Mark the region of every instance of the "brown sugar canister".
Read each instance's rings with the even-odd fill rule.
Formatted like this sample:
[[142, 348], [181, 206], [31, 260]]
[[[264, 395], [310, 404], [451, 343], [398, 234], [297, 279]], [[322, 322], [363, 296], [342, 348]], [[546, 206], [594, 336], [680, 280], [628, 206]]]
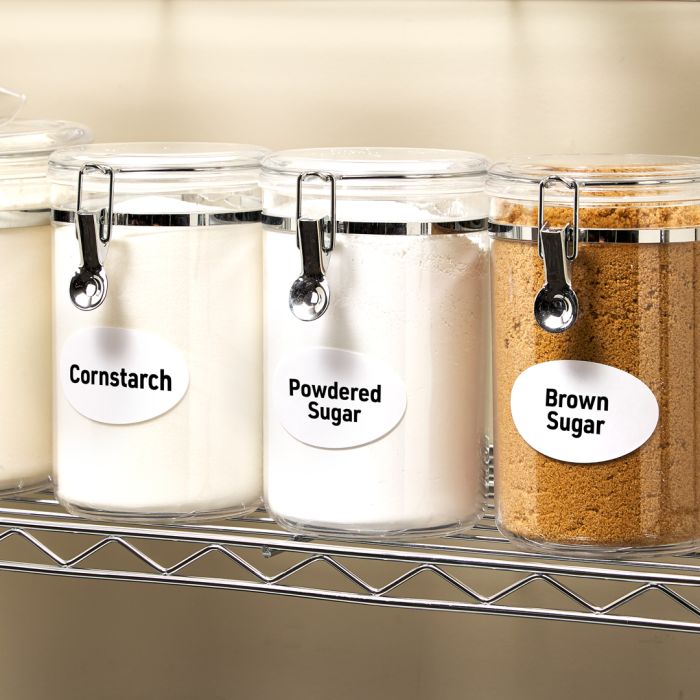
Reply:
[[542, 156], [497, 163], [490, 170], [487, 186], [491, 201], [495, 477], [498, 525], [504, 533], [529, 547], [594, 556], [692, 550], [700, 528], [700, 251], [700, 158], [628, 155], [622, 156]]

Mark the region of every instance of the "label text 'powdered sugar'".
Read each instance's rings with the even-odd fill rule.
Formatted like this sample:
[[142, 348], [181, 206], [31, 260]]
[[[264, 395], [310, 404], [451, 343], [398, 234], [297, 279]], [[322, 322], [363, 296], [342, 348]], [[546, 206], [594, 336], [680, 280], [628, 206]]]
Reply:
[[[289, 381], [289, 396], [293, 398], [296, 392], [306, 399], [311, 397], [336, 401], [353, 401], [381, 403], [382, 385], [378, 384], [373, 388], [341, 385], [338, 381], [327, 384], [304, 383], [297, 378], [291, 377]], [[316, 401], [310, 401], [308, 405], [309, 412], [308, 417], [313, 420], [319, 419], [330, 421], [333, 426], [339, 426], [344, 422], [357, 422], [362, 409], [323, 406]]]
[[311, 346], [289, 354], [279, 364], [271, 381], [276, 415], [287, 432], [298, 441], [317, 447], [328, 449], [347, 449], [373, 442], [390, 432], [401, 422], [407, 407], [406, 389], [401, 377], [386, 363], [370, 355], [337, 348]]

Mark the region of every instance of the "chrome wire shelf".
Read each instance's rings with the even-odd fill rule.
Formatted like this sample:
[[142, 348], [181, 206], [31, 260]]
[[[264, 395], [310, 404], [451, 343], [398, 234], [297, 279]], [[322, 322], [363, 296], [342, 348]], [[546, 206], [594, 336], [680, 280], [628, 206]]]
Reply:
[[700, 632], [700, 561], [696, 555], [635, 561], [583, 560], [516, 550], [495, 528], [490, 506], [479, 524], [464, 534], [421, 542], [311, 540], [286, 533], [263, 513], [216, 523], [165, 527], [91, 522], [67, 514], [47, 494], [0, 502], [0, 570], [79, 578], [151, 583], [256, 592], [322, 600], [418, 609], [471, 612], [506, 616], [582, 622], [673, 631]]

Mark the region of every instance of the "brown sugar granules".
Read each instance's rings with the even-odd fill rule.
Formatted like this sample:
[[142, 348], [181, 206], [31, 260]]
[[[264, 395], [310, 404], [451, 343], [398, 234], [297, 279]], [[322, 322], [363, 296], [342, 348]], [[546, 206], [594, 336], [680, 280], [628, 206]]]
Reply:
[[[530, 542], [611, 549], [634, 547], [658, 547], [688, 543], [696, 539], [700, 526], [700, 253], [696, 243], [644, 244], [581, 243], [572, 270], [573, 285], [580, 303], [580, 316], [572, 328], [561, 334], [545, 333], [533, 319], [533, 300], [544, 282], [544, 270], [535, 242], [494, 239], [492, 256], [496, 490], [499, 523], [504, 531]], [[546, 457], [529, 446], [517, 431], [511, 415], [510, 396], [513, 383], [524, 370], [536, 364], [557, 359], [587, 360], [619, 368], [642, 380], [655, 394], [661, 412], [656, 430], [644, 446], [616, 460], [594, 464], [569, 464]], [[656, 207], [654, 211], [602, 209], [581, 209], [581, 226], [607, 229], [700, 226], [700, 207]], [[536, 219], [536, 208], [496, 200], [494, 222], [531, 226]], [[555, 225], [570, 221], [571, 209], [565, 210], [567, 219], [555, 209], [546, 212]], [[630, 221], [646, 222], [632, 227]]]
[[[676, 206], [664, 206], [657, 203], [648, 203], [643, 206], [633, 206], [629, 204], [621, 204], [581, 208], [579, 214], [579, 226], [584, 229], [643, 229], [696, 227], [700, 221], [700, 205]], [[537, 226], [538, 213], [536, 207], [507, 200], [494, 200], [492, 207], [491, 220], [499, 223], [533, 227]], [[546, 206], [544, 219], [551, 227], [562, 227], [573, 220], [572, 208]]]

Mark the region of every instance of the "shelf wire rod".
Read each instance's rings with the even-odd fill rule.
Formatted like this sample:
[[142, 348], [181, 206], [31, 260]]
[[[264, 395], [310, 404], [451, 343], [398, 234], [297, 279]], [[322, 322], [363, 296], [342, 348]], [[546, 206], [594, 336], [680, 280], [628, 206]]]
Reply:
[[700, 618], [700, 608], [689, 601], [687, 599], [663, 584], [654, 584], [653, 586], [664, 593], [675, 601]]
[[132, 554], [159, 573], [165, 574], [168, 570], [159, 564], [139, 549], [121, 537], [115, 536], [108, 536], [103, 539], [76, 556], [66, 561], [64, 565], [68, 567], [74, 567], [83, 562], [96, 553], [111, 545], [117, 545]]
[[[312, 543], [230, 535], [226, 537], [223, 544], [259, 549], [267, 548], [292, 553], [316, 555], [321, 554], [359, 559], [374, 559], [419, 564], [423, 563], [484, 569], [506, 570], [516, 572], [531, 572], [596, 579], [615, 580], [639, 582], [655, 582], [680, 585], [700, 586], [700, 577], [662, 572], [629, 571], [599, 566], [552, 564], [538, 560], [516, 561], [505, 558], [492, 559], [481, 556], [456, 556], [452, 554], [417, 552], [413, 551], [405, 552], [392, 549], [372, 549], [317, 542]], [[204, 544], [211, 543], [211, 539], [198, 533], [181, 533], [170, 530], [112, 526], [106, 531], [89, 523], [72, 523], [69, 528], [60, 523], [47, 523], [39, 521], [23, 521], [22, 526], [27, 529], [60, 532], [74, 532], [99, 536], [118, 536], [163, 541], [177, 541]], [[0, 519], [0, 527], [16, 528], [16, 523]]]
[[622, 596], [616, 600], [604, 606], [597, 606], [593, 609], [601, 613], [608, 614], [614, 610], [651, 591], [657, 590], [667, 596], [690, 612], [696, 617], [700, 618], [700, 607], [695, 605], [679, 594], [663, 584], [648, 583]]
[[[271, 535], [292, 538], [298, 537], [292, 533], [280, 529], [272, 519], [268, 518], [253, 519], [241, 518], [230, 522], [240, 522], [244, 525], [216, 525], [197, 523], [170, 524], [167, 528], [189, 532], [222, 533], [232, 533]], [[405, 548], [412, 548], [432, 550], [440, 549], [460, 551], [460, 547], [456, 545], [432, 544], [426, 541], [419, 543], [413, 542], [387, 541], [372, 539], [348, 539], [336, 538], [336, 541], [344, 541], [350, 544], [367, 544], [375, 546], [384, 546], [388, 544]], [[5, 515], [33, 518], [68, 520], [83, 523], [83, 519], [62, 512], [50, 513], [34, 510], [23, 510], [0, 507], [0, 515]], [[502, 537], [491, 537], [465, 533], [458, 536], [447, 536], [446, 540], [489, 542], [507, 544], [508, 540]], [[253, 528], [245, 526], [249, 522], [274, 525], [274, 529]], [[106, 522], [104, 527], [105, 531], [110, 527]], [[305, 538], [310, 542], [314, 538]]]
[[211, 545], [201, 550], [197, 551], [171, 567], [161, 570], [165, 575], [174, 576], [181, 572], [185, 568], [202, 559], [213, 552], [221, 553], [229, 559], [237, 564], [260, 581], [267, 583], [277, 583], [318, 562], [323, 562], [331, 566], [368, 593], [374, 593], [378, 591], [334, 559], [325, 555], [310, 557], [276, 574], [270, 576], [265, 574], [247, 561], [223, 545]]
[[314, 557], [311, 557], [297, 565], [275, 575], [269, 578], [271, 583], [279, 583], [311, 565], [320, 562], [324, 562], [343, 575], [353, 583], [367, 592], [373, 595], [377, 595], [377, 589], [366, 582], [360, 577], [338, 562], [334, 558], [327, 555], [319, 555]]
[[46, 556], [60, 566], [70, 568], [75, 566], [109, 545], [116, 544], [127, 551], [159, 573], [165, 573], [166, 569], [145, 554], [138, 548], [119, 537], [108, 536], [92, 545], [74, 557], [67, 559], [61, 557], [50, 548], [29, 533], [17, 528], [0, 533], [0, 541], [8, 540], [14, 537], [22, 539], [30, 543]]
[[[104, 522], [100, 524], [81, 518], [62, 513], [46, 513], [42, 511], [27, 511], [19, 513], [20, 517], [0, 518], [0, 525], [24, 527], [28, 529], [45, 530], [56, 529], [68, 534], [82, 531], [82, 526], [88, 524], [95, 531], [88, 534], [106, 536], [122, 526], [115, 523]], [[194, 523], [177, 525], [171, 524], [167, 526], [155, 525], [151, 528], [153, 532], [171, 532], [173, 536], [163, 539], [179, 540], [184, 541], [177, 533], [194, 533], [211, 534], [210, 540], [214, 541], [214, 535], [225, 534], [252, 534], [264, 536], [285, 537], [293, 539], [295, 535], [275, 527], [271, 528], [254, 528], [234, 525], [228, 526], [214, 526]], [[53, 517], [57, 515], [57, 522], [63, 522], [67, 519], [76, 525], [68, 524], [61, 525], [59, 528], [53, 527]], [[138, 531], [137, 527], [129, 532], [129, 536], [138, 537], [133, 532]], [[0, 515], [4, 515], [7, 509], [0, 508]], [[12, 516], [18, 512], [13, 509], [9, 509]], [[128, 528], [134, 528], [133, 524], [128, 526]]]
[[511, 584], [497, 592], [486, 598], [484, 602], [489, 605], [497, 603], [534, 582], [542, 580], [542, 575], [533, 573], [533, 574]]
[[[135, 528], [116, 528], [112, 526], [96, 527], [88, 523], [77, 523], [74, 528], [41, 521], [9, 520], [0, 520], [0, 524], [18, 529], [54, 530], [68, 533], [78, 531], [101, 537], [108, 536], [116, 530], [125, 536], [138, 539], [178, 540], [184, 542], [212, 542], [212, 538], [202, 537], [183, 537], [179, 531], [174, 535], [171, 531], [162, 529], [145, 531]], [[564, 575], [590, 575], [595, 579], [598, 575], [595, 570], [581, 567], [581, 563], [611, 564], [610, 560], [600, 559], [590, 559], [584, 560], [556, 555], [541, 555], [532, 552], [501, 550], [489, 550], [482, 548], [453, 547], [446, 545], [403, 543], [388, 543], [393, 547], [402, 549], [423, 551], [454, 552], [461, 554], [501, 557], [508, 556], [536, 560], [570, 561], [577, 565], [576, 571], [565, 570]], [[700, 585], [700, 566], [651, 561], [621, 560], [614, 562], [615, 566], [642, 568], [652, 570], [697, 572], [699, 578], [668, 582], [692, 585]], [[261, 532], [255, 529], [237, 528], [232, 531], [246, 536], [245, 541], [238, 538], [227, 538], [227, 542], [242, 546], [256, 547], [261, 546], [282, 551], [296, 551], [300, 543], [274, 544], [267, 540], [261, 544], [255, 541], [248, 541], [247, 537], [250, 533], [278, 537], [281, 533], [276, 530], [265, 530]], [[354, 545], [337, 547], [330, 553], [365, 558], [367, 554]], [[463, 557], [456, 560], [442, 561], [437, 562], [452, 565], [477, 565], [471, 558], [465, 562]], [[402, 559], [402, 553], [389, 550], [379, 550], [379, 556], [390, 554], [389, 559]], [[645, 578], [636, 577], [635, 580], [654, 580], [654, 575], [648, 573]], [[318, 551], [320, 544], [304, 548], [308, 551]], [[560, 569], [552, 573], [561, 573]], [[415, 559], [411, 556], [407, 561]], [[623, 572], [621, 576], [629, 576]]]
[[563, 594], [571, 600], [586, 609], [592, 612], [599, 612], [596, 607], [596, 606], [590, 603], [581, 596], [573, 591], [553, 577], [546, 575], [541, 575], [539, 579], [546, 582], [551, 586]]
[[261, 581], [269, 583], [279, 583], [311, 565], [321, 561], [330, 565], [363, 590], [374, 595], [383, 596], [424, 572], [435, 574], [469, 597], [484, 604], [493, 604], [536, 580], [543, 580], [555, 587], [584, 608], [594, 611], [595, 607], [551, 577], [541, 576], [535, 574], [512, 585], [492, 596], [482, 596], [465, 584], [438, 567], [428, 564], [417, 567], [381, 587], [372, 586], [332, 558], [323, 556], [310, 558], [274, 576], [267, 576], [224, 547], [202, 549], [165, 572], [170, 576], [215, 549], [224, 553]]
[[101, 570], [66, 569], [48, 565], [34, 565], [17, 562], [0, 562], [0, 569], [17, 572], [42, 574], [84, 579], [95, 579], [141, 583], [161, 583], [191, 587], [251, 591], [294, 597], [402, 608], [441, 611], [455, 611], [494, 614], [500, 616], [593, 623], [665, 631], [678, 631], [700, 633], [700, 623], [695, 623], [652, 618], [608, 616], [595, 613], [585, 613], [543, 608], [533, 608], [506, 606], [488, 606], [483, 604], [414, 598], [393, 598], [298, 587], [288, 587], [270, 584], [201, 577], [182, 578], [135, 572], [125, 573]]
[[[556, 580], [548, 576], [533, 574], [489, 597], [482, 596], [462, 582], [449, 575], [438, 567], [431, 565], [423, 565], [408, 572], [380, 588], [372, 587], [334, 559], [323, 555], [311, 557], [274, 576], [267, 576], [234, 553], [221, 546], [213, 546], [192, 555], [173, 567], [167, 569], [159, 565], [141, 552], [119, 538], [108, 538], [98, 543], [79, 555], [68, 560], [63, 559], [32, 537], [22, 532], [8, 532], [4, 537], [18, 534], [34, 544], [55, 562], [64, 568], [72, 568], [78, 563], [83, 562], [97, 551], [112, 543], [122, 546], [163, 576], [172, 576], [182, 568], [212, 551], [219, 551], [228, 556], [259, 580], [267, 584], [280, 582], [316, 562], [321, 561], [331, 565], [353, 583], [370, 594], [380, 597], [395, 589], [424, 571], [429, 571], [441, 577], [463, 593], [482, 604], [491, 605], [519, 590], [536, 580], [542, 580], [553, 586], [581, 606], [597, 613], [609, 611], [626, 603], [654, 586], [651, 584], [631, 592], [607, 606], [600, 608], [592, 605]], [[663, 586], [662, 590], [676, 601], [697, 615], [700, 611], [679, 595]]]
[[[581, 563], [581, 559], [577, 557], [514, 549], [486, 549], [482, 547], [468, 547], [428, 542], [414, 542], [344, 539], [350, 545], [390, 546], [400, 549], [424, 551], [436, 551], [481, 554], [492, 556], [514, 556], [520, 558]], [[185, 524], [168, 526], [184, 532], [231, 533], [294, 538], [293, 534], [277, 529], [267, 529], [238, 526], [215, 526], [200, 524]], [[614, 561], [614, 565], [625, 568], [638, 568], [693, 572], [697, 571], [700, 575], [700, 565], [653, 561], [647, 560], [622, 559]], [[448, 536], [447, 540], [464, 541], [491, 542], [501, 544], [509, 544], [505, 538], [491, 538], [466, 534]], [[0, 513], [19, 513], [23, 516], [48, 516], [44, 511], [24, 511], [0, 508]], [[592, 564], [611, 564], [611, 559], [587, 557], [584, 562]], [[47, 517], [57, 517], [78, 520], [77, 516], [72, 516], [65, 513], [52, 513]], [[684, 554], [682, 558], [698, 559], [697, 553]], [[105, 525], [101, 534], [107, 536], [110, 525]], [[16, 524], [23, 525], [23, 520], [12, 521]], [[243, 518], [238, 522], [249, 522]], [[675, 558], [680, 560], [681, 556], [677, 555]]]
[[57, 564], [64, 566], [66, 565], [66, 561], [59, 556], [51, 549], [29, 533], [19, 528], [12, 528], [0, 533], [0, 542], [9, 540], [13, 538], [17, 538], [25, 540], [35, 547], [42, 553]]
[[493, 604], [503, 600], [514, 593], [523, 589], [535, 582], [544, 582], [551, 586], [582, 607], [592, 612], [599, 611], [597, 607], [586, 600], [582, 597], [554, 578], [545, 574], [532, 574], [532, 575], [513, 583], [500, 591], [490, 596], [482, 598], [485, 604]]
[[309, 558], [273, 576], [268, 576], [233, 552], [220, 545], [213, 545], [194, 553], [172, 567], [166, 569], [121, 538], [113, 537], [102, 540], [75, 557], [67, 560], [60, 557], [33, 537], [21, 531], [8, 531], [0, 536], [0, 540], [15, 535], [22, 537], [36, 546], [57, 564], [70, 568], [84, 561], [98, 551], [113, 543], [121, 546], [159, 573], [170, 576], [212, 552], [221, 552], [259, 580], [268, 583], [278, 583], [316, 562], [322, 561], [330, 565], [359, 587], [374, 595], [382, 596], [402, 585], [424, 571], [428, 571], [438, 575], [463, 593], [480, 602], [490, 604], [502, 599], [535, 580], [545, 580], [576, 601], [589, 609], [594, 609], [582, 599], [550, 577], [533, 575], [514, 584], [490, 597], [482, 596], [462, 582], [453, 577], [438, 567], [428, 564], [422, 565], [404, 574], [380, 588], [373, 587], [332, 558], [321, 555]]
[[[344, 540], [352, 545], [362, 544], [373, 546], [385, 546], [389, 544], [397, 548], [436, 551], [450, 551], [503, 556], [506, 552], [512, 556], [562, 561], [580, 562], [580, 558], [514, 549], [505, 550], [477, 548], [467, 548], [462, 546], [425, 542], [386, 542], [379, 540], [353, 540]], [[293, 538], [294, 534], [277, 529], [268, 530], [237, 526], [214, 526], [198, 524], [171, 526], [184, 531], [219, 532], [281, 536]], [[696, 565], [630, 560], [622, 560], [615, 562], [621, 566], [637, 568], [641, 567], [700, 572], [700, 568]], [[448, 536], [448, 540], [488, 542], [508, 544], [508, 540], [504, 538], [487, 537], [465, 534]], [[46, 514], [42, 511], [20, 511], [0, 508], [0, 513], [8, 512], [12, 514], [20, 512], [22, 516], [42, 516]], [[610, 563], [610, 559], [598, 558], [586, 558], [587, 562], [604, 564]], [[58, 517], [76, 520], [78, 516], [72, 516], [65, 513], [51, 513], [50, 517]], [[255, 519], [256, 522], [275, 522], [270, 519]], [[252, 522], [247, 519], [240, 519], [239, 522]]]
[[625, 605], [647, 593], [655, 589], [656, 585], [652, 583], [647, 583], [625, 594], [608, 604], [603, 606], [597, 606], [595, 610], [604, 614], [608, 614], [617, 609]]
[[[613, 565], [625, 568], [641, 569], [639, 568], [696, 572], [700, 577], [700, 565], [696, 564], [648, 560], [596, 558], [588, 556], [584, 559], [573, 555], [567, 555], [560, 553], [551, 553], [522, 549], [517, 549], [511, 546], [506, 549], [498, 549], [479, 547], [471, 547], [420, 542], [397, 541], [384, 543], [400, 549], [455, 552], [491, 555], [496, 556], [511, 556], [527, 559], [569, 562], [579, 564], [591, 564]], [[488, 541], [510, 545], [509, 541], [503, 538], [459, 537], [464, 541]], [[374, 546], [382, 545], [382, 541], [372, 540], [345, 540], [351, 544], [360, 544]], [[687, 555], [674, 555], [674, 559], [680, 560]], [[454, 535], [445, 539], [458, 539]]]
[[[599, 607], [591, 604], [552, 577], [534, 574], [511, 585], [491, 596], [482, 596], [464, 583], [434, 565], [422, 565], [406, 573], [382, 587], [373, 587], [332, 558], [324, 556], [312, 557], [276, 575], [267, 576], [234, 553], [223, 547], [212, 547], [193, 554], [178, 564], [164, 571], [168, 575], [172, 575], [212, 551], [219, 551], [232, 559], [259, 580], [268, 583], [279, 583], [311, 565], [321, 561], [330, 565], [359, 587], [372, 595], [384, 596], [422, 573], [427, 571], [439, 576], [461, 592], [475, 600], [487, 605], [494, 604], [535, 581], [544, 581], [555, 588], [580, 606], [593, 612], [602, 613], [624, 604], [654, 586], [649, 584], [626, 595], [607, 606]], [[665, 589], [675, 600], [700, 615], [700, 611], [679, 595]]]
[[383, 596], [399, 587], [420, 574], [427, 571], [437, 575], [459, 590], [473, 599], [482, 603], [486, 603], [487, 599], [479, 594], [471, 588], [435, 565], [425, 564], [409, 571], [380, 588], [374, 589], [376, 595]]
[[255, 567], [244, 559], [221, 544], [211, 544], [204, 548], [192, 553], [174, 565], [166, 569], [165, 573], [170, 576], [178, 574], [182, 570], [198, 561], [203, 559], [213, 553], [220, 553], [243, 568], [261, 581], [265, 580], [266, 576]]

